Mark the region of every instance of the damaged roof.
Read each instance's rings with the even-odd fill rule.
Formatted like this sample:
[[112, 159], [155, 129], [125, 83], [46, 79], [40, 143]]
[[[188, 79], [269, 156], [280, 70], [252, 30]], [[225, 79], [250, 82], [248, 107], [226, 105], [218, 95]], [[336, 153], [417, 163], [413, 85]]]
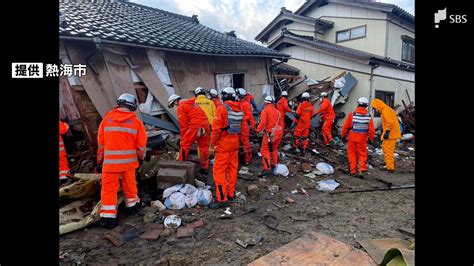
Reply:
[[402, 69], [410, 71], [415, 71], [415, 65], [385, 57], [380, 56], [362, 51], [339, 45], [325, 41], [313, 38], [314, 37], [308, 36], [298, 35], [289, 31], [284, 27], [281, 34], [276, 41], [271, 44], [272, 47], [276, 47], [281, 44], [291, 42], [291, 40], [297, 41], [301, 43], [309, 44], [314, 47], [318, 49], [333, 53], [341, 56], [350, 58], [356, 60], [364, 61], [367, 63], [375, 62], [376, 63], [383, 64]]
[[410, 23], [414, 23], [415, 17], [411, 14], [405, 10], [394, 4], [375, 2], [368, 0], [357, 1], [351, 0], [307, 0], [302, 6], [295, 11], [295, 14], [304, 15], [306, 11], [310, 10], [314, 6], [321, 6], [328, 3], [335, 3], [349, 6], [353, 6], [371, 9], [393, 14], [394, 15], [404, 19], [410, 22]]
[[59, 26], [59, 34], [62, 39], [92, 40], [99, 38], [101, 42], [117, 43], [177, 51], [214, 55], [253, 56], [277, 58], [289, 58], [289, 55], [214, 30], [199, 23], [197, 16], [189, 17], [129, 2], [90, 2], [82, 3], [61, 0], [60, 5], [60, 11], [65, 19]]
[[255, 40], [262, 41], [268, 41], [268, 36], [275, 27], [286, 21], [298, 21], [310, 25], [317, 25], [322, 28], [328, 29], [333, 28], [334, 22], [327, 20], [305, 16], [294, 14], [292, 11], [288, 10], [284, 7], [282, 7], [280, 13], [260, 32], [255, 38]]

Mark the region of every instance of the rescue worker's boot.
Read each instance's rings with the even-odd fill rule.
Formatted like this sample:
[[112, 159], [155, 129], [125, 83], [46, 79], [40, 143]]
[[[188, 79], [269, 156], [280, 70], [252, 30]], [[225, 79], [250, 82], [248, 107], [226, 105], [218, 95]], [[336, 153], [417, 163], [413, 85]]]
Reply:
[[388, 168], [385, 166], [381, 167], [378, 169], [381, 171], [385, 171], [390, 173], [394, 173], [394, 170], [390, 169], [386, 169]]
[[142, 201], [138, 202], [134, 205], [135, 206], [129, 207], [124, 208], [126, 209], [126, 213], [128, 216], [132, 216], [136, 214], [140, 208], [141, 206], [141, 202]]
[[118, 224], [118, 219], [116, 218], [110, 218], [102, 217], [100, 221], [100, 225], [105, 228], [110, 229], [111, 229], [115, 228]]
[[209, 208], [213, 209], [217, 209], [221, 208], [230, 207], [230, 205], [228, 201], [226, 201], [218, 202], [220, 201], [216, 201], [212, 203], [209, 206]]
[[358, 178], [363, 179], [365, 178], [364, 173], [365, 172], [367, 171], [362, 172], [361, 170], [357, 175]]

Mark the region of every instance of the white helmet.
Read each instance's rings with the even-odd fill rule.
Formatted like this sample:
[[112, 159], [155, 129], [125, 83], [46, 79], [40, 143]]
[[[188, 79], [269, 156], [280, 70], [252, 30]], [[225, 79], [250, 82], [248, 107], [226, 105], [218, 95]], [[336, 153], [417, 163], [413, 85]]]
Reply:
[[239, 97], [240, 98], [244, 98], [242, 97], [246, 96], [247, 93], [245, 89], [241, 88], [237, 88], [239, 89], [236, 89], [237, 94]]
[[227, 87], [223, 89], [222, 92], [223, 93], [230, 94], [234, 94], [236, 93], [234, 88], [230, 87]]
[[134, 111], [137, 109], [138, 103], [138, 102], [135, 96], [131, 94], [126, 93], [121, 95], [120, 95], [118, 99], [117, 100], [117, 104], [119, 107], [123, 107], [127, 108], [132, 111]]
[[327, 97], [328, 95], [328, 93], [326, 92], [321, 92], [320, 95], [322, 97]]
[[288, 92], [286, 91], [282, 91], [281, 96], [288, 96]]
[[275, 100], [273, 96], [269, 95], [265, 97], [264, 102], [265, 103], [274, 103]]
[[230, 87], [225, 87], [221, 92], [223, 102], [224, 101], [230, 100], [235, 101], [236, 99], [236, 93], [234, 88]]
[[311, 95], [307, 92], [304, 92], [301, 97], [303, 100], [309, 100], [310, 96]]
[[212, 97], [217, 97], [218, 95], [218, 93], [216, 89], [211, 89], [210, 91], [210, 95], [214, 96]]
[[364, 106], [368, 106], [369, 102], [369, 101], [366, 97], [362, 97], [358, 99], [357, 102], [358, 104]]
[[204, 88], [200, 87], [198, 87], [194, 90], [194, 94], [197, 95], [205, 93], [205, 92]]
[[177, 100], [181, 99], [181, 97], [175, 94], [174, 94], [170, 96], [168, 100], [168, 107], [171, 108], [172, 108]]

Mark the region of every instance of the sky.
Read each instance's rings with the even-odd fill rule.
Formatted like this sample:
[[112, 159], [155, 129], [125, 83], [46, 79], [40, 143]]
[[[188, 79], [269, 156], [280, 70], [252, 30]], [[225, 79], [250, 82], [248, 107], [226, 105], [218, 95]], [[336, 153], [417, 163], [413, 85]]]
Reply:
[[[227, 32], [235, 29], [237, 37], [252, 42], [256, 42], [254, 39], [257, 34], [277, 16], [280, 11], [281, 7], [283, 7], [294, 12], [307, 0], [129, 0], [132, 2], [152, 7], [187, 16], [197, 15], [201, 24], [211, 28], [220, 32]], [[414, 0], [378, 0], [381, 2], [395, 4], [414, 15]]]

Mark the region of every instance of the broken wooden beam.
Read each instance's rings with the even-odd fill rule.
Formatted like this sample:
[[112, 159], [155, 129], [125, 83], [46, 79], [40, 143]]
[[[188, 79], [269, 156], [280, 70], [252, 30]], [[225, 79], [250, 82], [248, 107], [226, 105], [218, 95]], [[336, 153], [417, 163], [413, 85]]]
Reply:
[[173, 132], [178, 133], [180, 132], [178, 127], [174, 124], [156, 117], [143, 113], [141, 113], [142, 117], [143, 123], [158, 127], [162, 129], [164, 129], [169, 130]]

